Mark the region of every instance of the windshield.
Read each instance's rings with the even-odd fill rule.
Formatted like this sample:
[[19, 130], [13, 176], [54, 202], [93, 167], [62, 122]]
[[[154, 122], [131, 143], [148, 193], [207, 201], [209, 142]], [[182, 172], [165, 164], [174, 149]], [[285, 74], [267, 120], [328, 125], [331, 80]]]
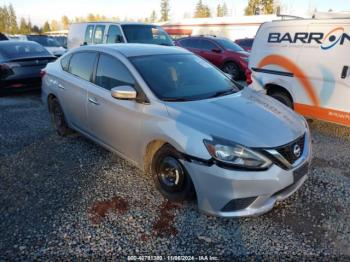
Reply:
[[127, 42], [132, 43], [137, 43], [156, 44], [160, 45], [173, 46], [173, 43], [169, 36], [162, 28], [158, 26], [146, 25], [122, 25], [123, 30], [127, 40]]
[[49, 52], [41, 46], [35, 43], [25, 42], [15, 42], [9, 41], [9, 43], [4, 43], [0, 45], [0, 55], [7, 59], [15, 59], [31, 57], [50, 56], [51, 56]]
[[42, 46], [49, 47], [60, 47], [60, 44], [54, 39], [50, 37], [37, 35], [38, 36], [27, 36], [27, 39], [31, 41], [34, 41], [42, 45]]
[[140, 73], [148, 85], [158, 98], [164, 101], [185, 101], [205, 99], [209, 98], [233, 93], [239, 90], [230, 79], [219, 70], [204, 60], [192, 54], [168, 55], [144, 56], [131, 58], [132, 63]]
[[231, 41], [227, 39], [216, 39], [216, 40], [224, 49], [236, 52], [241, 51], [246, 51], [243, 48]]

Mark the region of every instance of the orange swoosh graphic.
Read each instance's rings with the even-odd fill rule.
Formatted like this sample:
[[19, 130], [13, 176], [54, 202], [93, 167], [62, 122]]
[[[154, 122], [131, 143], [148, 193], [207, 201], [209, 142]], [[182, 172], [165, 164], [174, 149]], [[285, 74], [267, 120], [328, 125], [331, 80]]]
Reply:
[[317, 96], [311, 83], [304, 72], [292, 61], [285, 57], [278, 55], [271, 55], [264, 57], [260, 62], [258, 66], [261, 68], [268, 65], [277, 65], [282, 67], [288, 71], [294, 74], [294, 75], [302, 85], [306, 91], [313, 104], [313, 105], [318, 107], [320, 106], [320, 102]]

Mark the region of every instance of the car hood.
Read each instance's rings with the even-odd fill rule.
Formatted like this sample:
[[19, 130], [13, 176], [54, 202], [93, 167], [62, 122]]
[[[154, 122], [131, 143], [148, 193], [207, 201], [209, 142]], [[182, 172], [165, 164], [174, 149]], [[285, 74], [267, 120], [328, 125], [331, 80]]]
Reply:
[[211, 99], [187, 102], [167, 102], [166, 104], [170, 117], [181, 123], [212, 137], [217, 137], [232, 141], [248, 147], [263, 148], [269, 148], [284, 145], [294, 140], [304, 134], [306, 130], [306, 126], [303, 119], [291, 110], [272, 98], [246, 87], [244, 90], [235, 94]]

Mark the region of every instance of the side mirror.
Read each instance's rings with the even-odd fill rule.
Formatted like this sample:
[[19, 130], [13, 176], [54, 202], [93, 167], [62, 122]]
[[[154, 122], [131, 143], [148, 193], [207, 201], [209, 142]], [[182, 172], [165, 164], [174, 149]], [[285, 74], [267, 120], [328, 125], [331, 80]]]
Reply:
[[218, 48], [215, 48], [211, 50], [213, 51], [211, 52], [220, 53], [222, 52], [222, 50]]
[[137, 92], [136, 91], [132, 86], [124, 85], [122, 86], [115, 87], [111, 89], [111, 96], [117, 99], [124, 100], [136, 100], [137, 96]]
[[119, 43], [123, 43], [124, 41], [123, 37], [121, 35], [117, 35], [116, 37], [116, 41], [114, 42]]

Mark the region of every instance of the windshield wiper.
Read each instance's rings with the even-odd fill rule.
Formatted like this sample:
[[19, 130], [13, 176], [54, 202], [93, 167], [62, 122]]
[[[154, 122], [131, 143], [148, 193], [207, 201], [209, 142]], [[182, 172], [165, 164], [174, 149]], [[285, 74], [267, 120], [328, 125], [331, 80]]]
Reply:
[[223, 96], [231, 94], [236, 92], [235, 90], [231, 89], [229, 90], [227, 90], [219, 91], [215, 93], [211, 96], [208, 98], [211, 98]]
[[181, 102], [188, 101], [192, 101], [194, 100], [186, 97], [176, 97], [174, 98], [162, 98], [163, 101], [172, 102]]

